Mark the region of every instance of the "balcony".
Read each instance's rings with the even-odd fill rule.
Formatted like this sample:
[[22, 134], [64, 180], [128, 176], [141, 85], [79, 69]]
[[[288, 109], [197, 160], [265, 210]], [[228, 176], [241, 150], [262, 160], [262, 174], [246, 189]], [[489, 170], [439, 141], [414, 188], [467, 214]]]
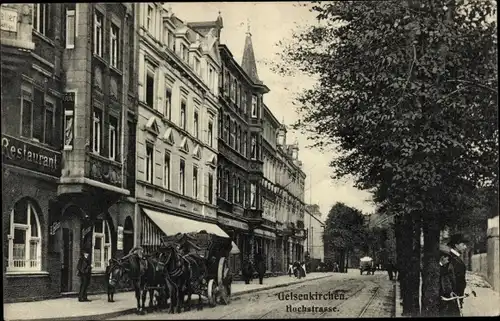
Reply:
[[90, 164], [88, 177], [93, 180], [117, 187], [122, 187], [122, 166], [120, 163], [110, 160], [106, 158], [92, 153], [88, 153], [89, 164]]
[[254, 173], [259, 173], [259, 174], [263, 173], [263, 162], [258, 160], [252, 160], [250, 161], [249, 162], [249, 167], [248, 165], [249, 172]]
[[255, 227], [261, 225], [263, 221], [262, 214], [262, 210], [260, 209], [245, 209], [244, 213], [244, 217], [248, 220], [249, 224], [251, 224]]
[[222, 211], [230, 213], [233, 213], [233, 204], [228, 201], [224, 199], [219, 197], [218, 199], [217, 197], [217, 207]]
[[297, 220], [296, 223], [297, 228], [300, 229], [304, 229], [304, 221], [302, 220]]

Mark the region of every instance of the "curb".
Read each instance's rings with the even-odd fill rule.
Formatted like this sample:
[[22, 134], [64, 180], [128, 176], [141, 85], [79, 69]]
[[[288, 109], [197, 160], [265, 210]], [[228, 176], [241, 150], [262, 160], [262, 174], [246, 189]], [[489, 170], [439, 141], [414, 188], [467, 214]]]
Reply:
[[[4, 319], [7, 321], [65, 321], [94, 320], [104, 320], [121, 316], [135, 313], [136, 308], [129, 309], [118, 311], [101, 314], [88, 315], [84, 316], [72, 316], [59, 318], [55, 318], [27, 319], [14, 319], [10, 320]], [[305, 279], [289, 283], [279, 284], [271, 286], [266, 286], [259, 288], [242, 291], [232, 294], [231, 298], [238, 300], [240, 296], [247, 294], [252, 293], [263, 291], [271, 289], [289, 286], [315, 280], [331, 277], [333, 275], [327, 275], [311, 279], [307, 279], [307, 276]]]

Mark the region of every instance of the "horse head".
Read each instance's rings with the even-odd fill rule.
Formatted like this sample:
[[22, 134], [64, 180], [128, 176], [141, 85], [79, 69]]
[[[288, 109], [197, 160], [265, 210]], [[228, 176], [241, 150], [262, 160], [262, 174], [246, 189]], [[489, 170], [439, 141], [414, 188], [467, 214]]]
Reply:
[[122, 260], [111, 259], [111, 261], [109, 277], [108, 281], [110, 286], [116, 286], [121, 278], [122, 278], [124, 273], [125, 273], [125, 269], [121, 261]]

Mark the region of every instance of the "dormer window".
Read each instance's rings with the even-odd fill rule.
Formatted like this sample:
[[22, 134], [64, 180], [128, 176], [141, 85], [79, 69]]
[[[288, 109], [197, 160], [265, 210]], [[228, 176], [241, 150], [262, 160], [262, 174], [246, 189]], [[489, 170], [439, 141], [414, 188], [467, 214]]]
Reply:
[[181, 55], [182, 61], [183, 59], [186, 63], [187, 62], [189, 61], [189, 57], [188, 48], [185, 44], [181, 45]]
[[199, 58], [198, 57], [194, 57], [193, 64], [193, 68], [197, 75], [201, 75], [201, 63]]

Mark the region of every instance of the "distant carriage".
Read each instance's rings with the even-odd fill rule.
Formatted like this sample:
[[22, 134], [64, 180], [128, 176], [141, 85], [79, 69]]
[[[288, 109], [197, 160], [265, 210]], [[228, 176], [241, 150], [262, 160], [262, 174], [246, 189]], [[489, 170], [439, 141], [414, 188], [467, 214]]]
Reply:
[[360, 275], [361, 275], [366, 271], [369, 276], [370, 272], [371, 272], [372, 276], [375, 273], [376, 267], [374, 262], [372, 258], [367, 256], [360, 259], [360, 266], [359, 264]]

